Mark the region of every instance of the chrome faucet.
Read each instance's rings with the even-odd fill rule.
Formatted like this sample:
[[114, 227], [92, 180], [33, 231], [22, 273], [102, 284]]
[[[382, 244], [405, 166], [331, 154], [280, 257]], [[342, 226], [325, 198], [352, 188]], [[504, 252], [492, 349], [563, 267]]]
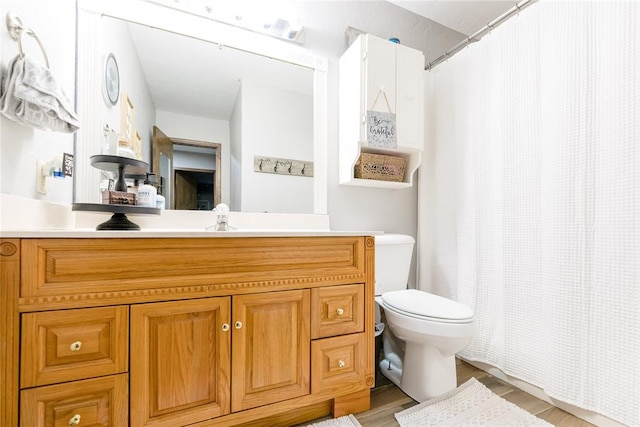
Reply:
[[216, 214], [216, 224], [206, 229], [213, 229], [216, 231], [229, 231], [228, 218], [229, 212], [229, 208], [226, 204], [220, 203], [213, 210]]

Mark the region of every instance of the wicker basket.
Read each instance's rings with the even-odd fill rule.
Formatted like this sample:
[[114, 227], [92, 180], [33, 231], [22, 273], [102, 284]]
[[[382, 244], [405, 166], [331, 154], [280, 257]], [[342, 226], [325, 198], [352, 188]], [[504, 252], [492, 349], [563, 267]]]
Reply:
[[354, 174], [356, 178], [399, 182], [403, 181], [406, 164], [406, 159], [402, 157], [384, 155], [367, 153], [362, 153], [355, 166]]

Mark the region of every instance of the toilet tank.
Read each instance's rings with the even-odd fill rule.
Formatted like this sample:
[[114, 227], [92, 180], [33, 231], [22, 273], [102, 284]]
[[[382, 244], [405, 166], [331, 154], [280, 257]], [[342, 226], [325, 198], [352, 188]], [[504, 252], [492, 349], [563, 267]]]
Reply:
[[375, 294], [380, 295], [385, 292], [406, 289], [407, 285], [415, 240], [411, 236], [399, 234], [384, 234], [375, 236]]

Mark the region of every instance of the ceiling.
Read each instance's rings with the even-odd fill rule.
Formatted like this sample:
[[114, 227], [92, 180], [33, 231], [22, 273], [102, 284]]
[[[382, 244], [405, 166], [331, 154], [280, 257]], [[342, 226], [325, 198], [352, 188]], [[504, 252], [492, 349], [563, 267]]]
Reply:
[[[129, 28], [148, 87], [157, 108], [166, 111], [229, 121], [242, 81], [311, 96], [313, 95], [313, 72], [309, 69], [231, 48], [219, 46], [208, 42], [141, 25], [130, 23]], [[198, 64], [191, 66], [185, 64]]]
[[478, 0], [469, 0], [465, 1], [451, 0], [415, 0], [411, 1], [401, 0], [387, 0], [398, 6], [414, 13], [432, 20], [463, 34], [469, 36], [516, 5], [519, 1], [507, 0], [492, 1]]

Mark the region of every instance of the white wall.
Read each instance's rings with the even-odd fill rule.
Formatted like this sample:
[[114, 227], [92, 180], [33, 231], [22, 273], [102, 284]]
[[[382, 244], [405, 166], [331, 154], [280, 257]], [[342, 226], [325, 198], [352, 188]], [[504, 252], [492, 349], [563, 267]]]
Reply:
[[275, 88], [262, 86], [249, 81], [242, 81], [242, 90], [242, 166], [241, 205], [244, 212], [309, 213], [313, 213], [313, 180], [303, 176], [291, 176], [258, 172], [254, 172], [254, 155], [310, 161], [313, 157], [313, 97]]
[[[17, 123], [1, 115], [0, 122], [0, 192], [23, 197], [67, 204], [72, 203], [73, 191], [73, 182], [72, 178], [58, 179], [48, 178], [48, 192], [45, 196], [36, 192], [36, 163], [38, 159], [47, 161], [65, 153], [74, 154], [74, 136], [70, 134], [37, 130]], [[54, 2], [33, 0], [0, 0], [0, 15], [2, 22], [0, 29], [0, 66], [5, 72], [9, 61], [18, 54], [18, 44], [8, 34], [4, 19], [9, 11], [20, 17], [24, 26], [33, 29], [46, 49], [52, 73], [73, 105], [75, 97], [75, 0], [58, 0]], [[23, 46], [25, 53], [44, 65], [44, 60], [38, 45], [32, 37], [23, 35]]]
[[120, 89], [121, 95], [117, 104], [113, 106], [103, 101], [101, 111], [102, 122], [108, 124], [113, 129], [122, 134], [124, 131], [121, 126], [122, 108], [124, 93], [128, 96], [134, 108], [134, 127], [142, 138], [142, 160], [151, 164], [151, 147], [152, 127], [155, 123], [156, 108], [150, 93], [142, 67], [139, 61], [137, 52], [130, 33], [129, 26], [125, 21], [104, 17], [100, 21], [102, 27], [101, 31], [102, 39], [101, 55], [104, 60], [109, 53], [113, 53], [116, 59], [120, 74]]
[[156, 113], [156, 126], [169, 137], [222, 144], [220, 149], [222, 174], [221, 180], [222, 188], [221, 199], [222, 203], [230, 204], [230, 190], [229, 186], [230, 178], [230, 133], [229, 122], [226, 121], [193, 116], [165, 111], [159, 110]]

